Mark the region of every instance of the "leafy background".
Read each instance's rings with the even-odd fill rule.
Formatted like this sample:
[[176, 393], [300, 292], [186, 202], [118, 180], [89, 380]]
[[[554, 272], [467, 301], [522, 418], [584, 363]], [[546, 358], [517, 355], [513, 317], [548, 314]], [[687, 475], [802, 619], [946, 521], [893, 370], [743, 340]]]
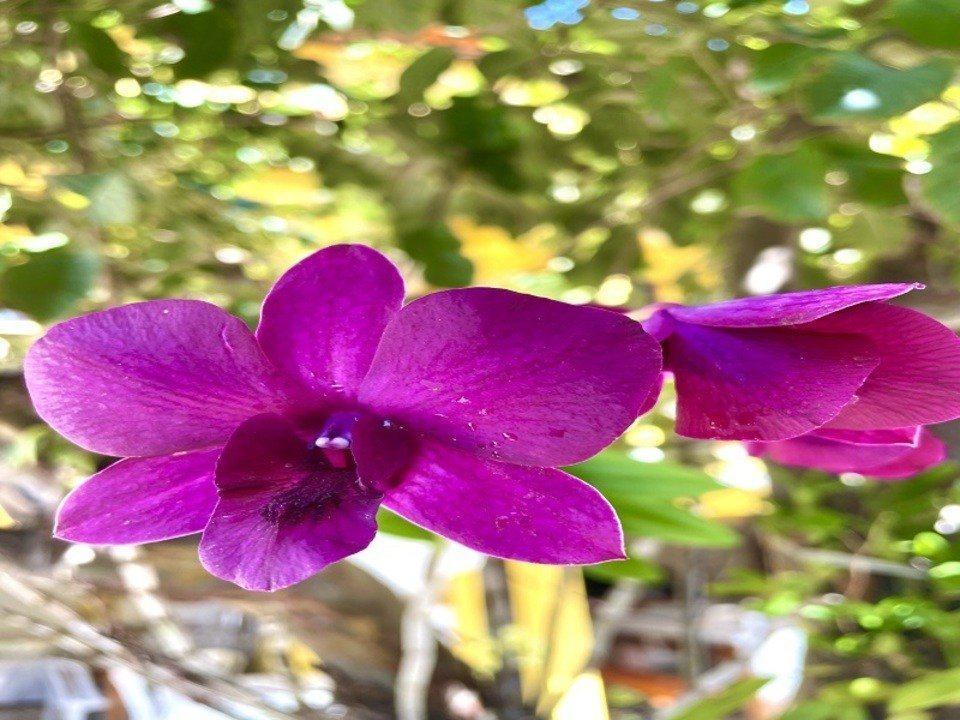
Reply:
[[[499, 0], [249, 0], [101, 1], [5, 0], [0, 5], [0, 351], [3, 373], [3, 468], [49, 470], [60, 493], [104, 462], [67, 446], [32, 418], [18, 376], [24, 350], [49, 323], [80, 312], [145, 298], [180, 296], [208, 299], [253, 322], [265, 290], [284, 268], [317, 247], [339, 242], [371, 243], [398, 261], [415, 296], [433, 288], [478, 284], [503, 286], [574, 302], [632, 309], [654, 302], [687, 302], [853, 282], [920, 280], [928, 290], [909, 301], [953, 326], [960, 324], [960, 6], [956, 0], [545, 1], [535, 6]], [[682, 443], [670, 431], [674, 408], [668, 391], [658, 408], [631, 428], [617, 448], [575, 470], [613, 501], [631, 538], [661, 542], [684, 559], [679, 565], [635, 552], [630, 562], [591, 569], [591, 594], [632, 581], [675, 595], [692, 588], [705, 601], [727, 599], [803, 624], [811, 637], [802, 697], [785, 716], [794, 720], [947, 717], [959, 699], [960, 486], [951, 463], [906, 483], [887, 485], [765, 466], [731, 443]], [[728, 697], [689, 717], [727, 717], [753, 694], [752, 685]], [[417, 535], [397, 518], [384, 517], [384, 530]], [[0, 503], [0, 525], [16, 531], [17, 518]], [[938, 431], [956, 444], [951, 426]]]

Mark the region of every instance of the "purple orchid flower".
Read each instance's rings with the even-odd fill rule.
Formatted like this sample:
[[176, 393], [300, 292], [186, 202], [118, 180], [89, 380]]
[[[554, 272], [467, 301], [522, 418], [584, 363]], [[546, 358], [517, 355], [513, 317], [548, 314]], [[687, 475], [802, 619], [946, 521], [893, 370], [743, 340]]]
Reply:
[[697, 307], [661, 305], [643, 325], [663, 345], [665, 369], [674, 375], [678, 402], [677, 433], [694, 438], [771, 441], [801, 436], [819, 428], [846, 430], [894, 429], [941, 422], [960, 417], [960, 340], [950, 329], [920, 312], [884, 302], [921, 286], [917, 284], [888, 284], [832, 288], [735, 300]]
[[142, 301], [57, 324], [31, 348], [24, 365], [27, 385], [39, 415], [68, 439], [91, 451], [125, 458], [82, 483], [60, 505], [55, 532], [62, 539], [99, 544], [145, 543], [203, 531], [199, 557], [210, 573], [249, 589], [271, 590], [288, 586], [367, 546], [376, 532], [375, 513], [382, 504], [418, 525], [490, 555], [541, 563], [582, 564], [623, 557], [623, 534], [612, 508], [594, 488], [554, 467], [583, 461], [614, 440], [654, 399], [661, 368], [660, 347], [635, 322], [617, 314], [496, 289], [470, 288], [433, 293], [401, 308], [405, 288], [397, 270], [384, 256], [364, 246], [340, 245], [321, 250], [290, 269], [267, 295], [256, 336], [239, 320], [206, 302], [183, 300]]
[[750, 442], [745, 444], [752, 455], [767, 458], [783, 465], [810, 468], [832, 473], [853, 472], [880, 479], [894, 480], [907, 478], [944, 461], [947, 455], [947, 449], [944, 443], [925, 427], [917, 427], [867, 431], [839, 430], [820, 430], [795, 438], [774, 442]]

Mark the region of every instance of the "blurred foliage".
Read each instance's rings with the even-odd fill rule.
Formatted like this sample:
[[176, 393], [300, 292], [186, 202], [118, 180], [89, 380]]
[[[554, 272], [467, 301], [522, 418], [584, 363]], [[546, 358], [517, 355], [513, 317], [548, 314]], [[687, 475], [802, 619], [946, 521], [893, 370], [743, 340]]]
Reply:
[[[337, 242], [368, 242], [389, 252], [409, 278], [412, 292], [475, 283], [504, 286], [575, 302], [622, 308], [841, 283], [907, 279], [927, 282], [928, 310], [956, 322], [960, 260], [960, 7], [956, 0], [642, 0], [525, 6], [497, 0], [129, 0], [5, 0], [0, 8], [0, 347], [5, 370], [16, 373], [25, 348], [47, 323], [71, 314], [143, 298], [182, 296], [209, 299], [254, 322], [265, 288], [286, 266], [319, 246]], [[595, 579], [670, 584], [672, 575], [642, 553], [645, 540], [715, 551], [771, 542], [776, 561], [759, 569], [745, 559], [712, 588], [715, 597], [743, 598], [768, 614], [800, 617], [813, 632], [808, 700], [789, 713], [791, 720], [934, 717], [935, 708], [956, 701], [960, 583], [960, 496], [955, 469], [948, 466], [901, 485], [772, 470], [730, 443], [681, 444], [670, 433], [673, 410], [668, 393], [655, 412], [636, 423], [619, 447], [571, 470], [601, 490], [619, 511], [630, 540], [631, 560], [591, 568]], [[17, 434], [7, 461], [52, 463], [70, 484], [100, 462], [33, 426]], [[911, 570], [905, 576], [856, 571], [797, 557], [784, 547], [865, 556]], [[708, 707], [738, 707], [756, 688], [748, 683], [688, 711], [688, 717], [712, 717]], [[430, 535], [385, 512], [379, 520], [385, 531], [422, 539]]]

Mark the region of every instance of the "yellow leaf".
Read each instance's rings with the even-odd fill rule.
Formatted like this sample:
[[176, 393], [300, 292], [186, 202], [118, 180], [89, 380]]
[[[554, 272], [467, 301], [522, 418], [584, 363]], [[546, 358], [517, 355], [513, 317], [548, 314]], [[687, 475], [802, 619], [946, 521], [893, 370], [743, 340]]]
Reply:
[[25, 171], [18, 163], [11, 159], [0, 162], [0, 184], [11, 186], [17, 186], [25, 182], [27, 178]]
[[638, 233], [638, 241], [645, 265], [641, 274], [643, 278], [653, 288], [655, 300], [662, 302], [681, 302], [684, 295], [681, 283], [686, 277], [692, 278], [701, 288], [710, 289], [717, 287], [721, 279], [714, 270], [715, 264], [711, 261], [710, 249], [699, 245], [683, 246], [675, 246], [667, 232], [654, 228], [647, 228]]
[[16, 527], [17, 523], [16, 522], [6, 509], [0, 506], [0, 530], [8, 530]]
[[459, 60], [452, 63], [425, 92], [424, 98], [432, 107], [442, 107], [454, 97], [475, 95], [485, 85], [485, 78], [472, 61]]
[[[601, 708], [603, 696], [587, 679], [573, 697], [569, 697], [592, 651], [593, 629], [582, 576], [578, 569], [516, 562], [506, 562], [506, 568], [513, 623], [497, 637], [490, 636], [481, 570], [470, 571], [449, 578], [445, 598], [456, 619], [456, 634], [459, 639], [452, 647], [454, 654], [478, 672], [488, 674], [496, 670], [500, 662], [499, 652], [504, 648], [517, 655], [523, 693], [528, 702], [543, 709], [565, 699], [568, 709], [579, 707]], [[561, 713], [556, 720], [578, 717], [604, 718], [592, 712], [581, 716]]]
[[397, 92], [401, 73], [418, 54], [417, 48], [403, 46], [397, 43], [371, 41], [341, 44], [331, 42], [313, 41], [304, 44], [293, 53], [298, 57], [316, 62], [324, 68], [324, 74], [334, 87], [375, 98], [385, 98]]
[[700, 496], [698, 504], [698, 511], [705, 517], [715, 519], [730, 519], [750, 517], [762, 514], [768, 509], [762, 493], [755, 491], [733, 488], [724, 488], [709, 491]]
[[65, 188], [57, 188], [52, 194], [54, 199], [66, 208], [74, 210], [80, 210], [90, 206], [90, 200], [85, 196]]
[[448, 224], [454, 235], [461, 241], [461, 253], [473, 263], [475, 270], [475, 283], [493, 285], [509, 284], [517, 275], [543, 271], [553, 254], [546, 246], [546, 239], [553, 234], [552, 229], [545, 227], [536, 227], [515, 239], [504, 229], [498, 226], [477, 224], [470, 218], [460, 216], [449, 219]]
[[31, 231], [26, 226], [18, 224], [11, 225], [0, 223], [0, 246], [17, 243], [25, 238], [32, 237]]
[[576, 678], [570, 685], [551, 713], [551, 720], [583, 720], [587, 718], [594, 720], [607, 720], [609, 716], [608, 706], [603, 679], [597, 671], [589, 671]]
[[233, 188], [239, 197], [251, 201], [274, 206], [306, 206], [315, 205], [324, 200], [325, 196], [316, 173], [310, 172], [296, 172], [287, 168], [266, 168], [252, 172], [234, 183]]
[[509, 105], [517, 106], [538, 107], [559, 101], [567, 95], [567, 87], [555, 79], [543, 79], [527, 80], [515, 77], [504, 77], [496, 83], [495, 88], [503, 102]]

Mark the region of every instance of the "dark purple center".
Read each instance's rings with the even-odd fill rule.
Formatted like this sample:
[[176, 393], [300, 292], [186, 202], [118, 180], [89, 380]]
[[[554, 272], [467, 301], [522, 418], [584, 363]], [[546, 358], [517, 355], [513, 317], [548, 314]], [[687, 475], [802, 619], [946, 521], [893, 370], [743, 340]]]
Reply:
[[374, 499], [380, 497], [382, 493], [362, 482], [357, 474], [356, 464], [351, 449], [353, 430], [361, 414], [351, 411], [341, 411], [330, 414], [320, 427], [320, 431], [306, 449], [303, 464], [299, 469], [303, 476], [296, 484], [274, 494], [261, 510], [262, 518], [275, 525], [300, 522], [307, 519], [321, 520], [327, 517], [345, 502], [351, 499]]
[[262, 509], [261, 513], [265, 520], [277, 525], [300, 522], [309, 516], [317, 520], [325, 518], [342, 503], [346, 493], [358, 482], [353, 471], [341, 471], [334, 473], [327, 471], [310, 473], [306, 477], [294, 486], [274, 495]]

